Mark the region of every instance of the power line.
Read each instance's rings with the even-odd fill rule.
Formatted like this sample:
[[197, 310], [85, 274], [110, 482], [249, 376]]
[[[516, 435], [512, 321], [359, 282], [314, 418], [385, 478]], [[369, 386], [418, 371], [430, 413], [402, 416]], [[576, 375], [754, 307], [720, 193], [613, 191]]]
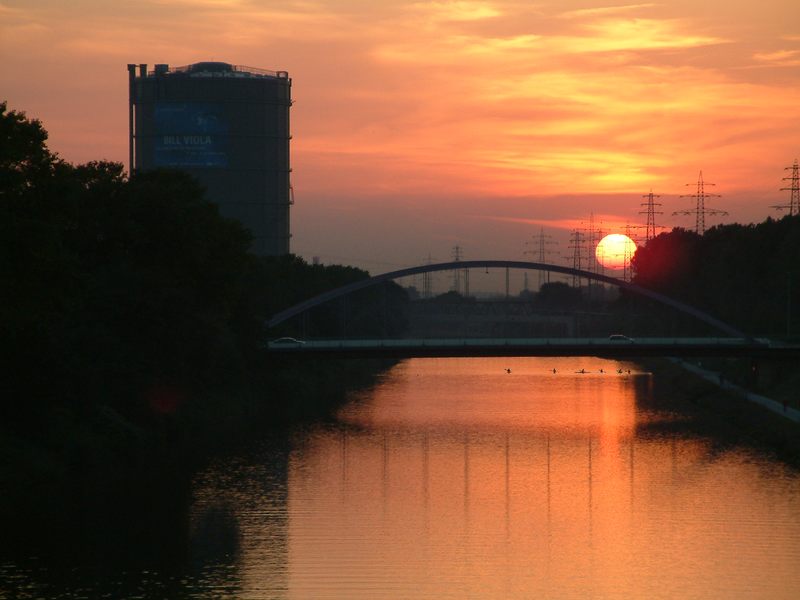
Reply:
[[[705, 186], [714, 186], [714, 183], [704, 183], [702, 171], [700, 171], [696, 187], [696, 194], [681, 195], [680, 197], [690, 197], [696, 199], [696, 207], [692, 209], [687, 209], [679, 211], [673, 212], [673, 216], [680, 215], [689, 215], [694, 214], [696, 218], [695, 232], [701, 235], [705, 233], [705, 216], [725, 216], [729, 214], [725, 211], [714, 209], [710, 209], [705, 206], [705, 199], [712, 197], [722, 197], [718, 194], [705, 193]], [[686, 186], [696, 185], [695, 184], [687, 183]]]

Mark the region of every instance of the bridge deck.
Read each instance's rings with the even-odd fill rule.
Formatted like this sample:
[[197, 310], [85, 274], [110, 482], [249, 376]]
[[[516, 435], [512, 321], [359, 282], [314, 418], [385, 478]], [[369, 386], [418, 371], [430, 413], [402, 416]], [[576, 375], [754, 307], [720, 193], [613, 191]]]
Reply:
[[800, 356], [800, 346], [779, 345], [768, 341], [742, 338], [638, 338], [634, 340], [611, 340], [607, 338], [533, 338], [511, 339], [400, 339], [366, 340], [274, 341], [267, 343], [266, 350], [271, 355], [294, 356], [314, 356], [331, 355], [356, 358], [371, 357], [391, 357], [395, 358], [418, 357], [507, 356], [599, 356], [619, 358], [628, 358], [662, 356], [700, 356], [793, 357]]

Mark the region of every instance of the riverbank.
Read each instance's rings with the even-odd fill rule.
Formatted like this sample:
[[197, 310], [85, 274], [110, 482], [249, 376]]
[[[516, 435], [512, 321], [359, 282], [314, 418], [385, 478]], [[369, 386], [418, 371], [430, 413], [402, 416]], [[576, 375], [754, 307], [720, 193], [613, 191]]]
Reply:
[[686, 431], [728, 441], [724, 443], [748, 445], [771, 454], [792, 465], [800, 466], [800, 424], [792, 419], [800, 412], [790, 406], [783, 413], [783, 403], [749, 392], [718, 373], [701, 368], [694, 364], [665, 359], [645, 362], [654, 373], [652, 393], [646, 402], [656, 409], [676, 414], [676, 420], [668, 425], [661, 425], [679, 431]]
[[673, 359], [674, 363], [679, 365], [684, 369], [713, 384], [718, 385], [721, 389], [749, 402], [757, 404], [769, 411], [795, 423], [800, 423], [800, 410], [790, 406], [789, 399], [785, 397], [780, 401], [753, 392], [728, 380], [723, 371], [717, 372], [704, 368], [694, 363], [678, 359]]
[[350, 392], [372, 384], [393, 362], [377, 361], [310, 361], [270, 364], [253, 373], [248, 389], [238, 385], [223, 393], [220, 389], [193, 403], [188, 401], [173, 410], [163, 392], [159, 400], [167, 409], [150, 428], [133, 423], [107, 405], [93, 405], [73, 412], [62, 407], [39, 415], [37, 433], [15, 432], [0, 424], [0, 521], [7, 549], [20, 545], [35, 531], [46, 539], [49, 528], [76, 527], [76, 536], [91, 532], [79, 532], [82, 515], [104, 512], [110, 524], [126, 514], [139, 519], [143, 507], [152, 506], [146, 512], [154, 515], [173, 505], [185, 505], [192, 474], [213, 458], [232, 451], [270, 430], [285, 429], [298, 422], [329, 419]]

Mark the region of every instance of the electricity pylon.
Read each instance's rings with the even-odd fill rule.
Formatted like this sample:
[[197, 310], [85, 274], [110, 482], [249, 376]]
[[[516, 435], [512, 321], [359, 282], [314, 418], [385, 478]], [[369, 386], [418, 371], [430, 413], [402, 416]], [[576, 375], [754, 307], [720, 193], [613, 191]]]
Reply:
[[785, 167], [784, 170], [791, 170], [793, 174], [789, 177], [784, 177], [783, 180], [791, 182], [789, 187], [780, 188], [780, 191], [790, 191], [790, 200], [788, 205], [777, 205], [771, 207], [780, 210], [788, 208], [790, 215], [800, 214], [800, 168], [796, 159], [791, 167]]
[[[570, 240], [571, 245], [568, 247], [573, 250], [572, 257], [572, 265], [574, 269], [581, 270], [585, 252], [585, 248], [586, 236], [580, 230], [576, 229], [571, 232], [572, 236]], [[579, 287], [580, 279], [577, 275], [573, 275], [572, 281], [573, 287]]]
[[[718, 194], [710, 194], [705, 192], [705, 186], [713, 186], [716, 184], [704, 182], [702, 171], [700, 171], [696, 187], [696, 194], [681, 195], [680, 197], [690, 197], [696, 199], [696, 207], [692, 209], [687, 209], [673, 212], [673, 216], [678, 215], [689, 215], [694, 214], [696, 218], [695, 232], [702, 236], [705, 232], [705, 215], [716, 216], [725, 216], [729, 214], [725, 211], [714, 209], [706, 208], [705, 203], [705, 198], [716, 197], [722, 197]], [[690, 186], [695, 184], [687, 183], [686, 186]]]
[[[545, 234], [542, 226], [539, 234], [531, 236], [534, 243], [532, 245], [537, 249], [524, 251], [525, 254], [535, 255], [539, 263], [547, 263], [547, 257], [556, 253], [556, 251], [548, 249], [547, 246], [557, 245], [557, 241], [553, 241], [551, 235]], [[538, 281], [540, 290], [545, 280], [548, 284], [550, 281], [550, 271], [539, 271], [538, 276]], [[529, 245], [528, 241], [525, 245]]]
[[[427, 299], [432, 297], [432, 287], [431, 272], [425, 272], [422, 276], [422, 284], [423, 288], [422, 295], [423, 298]], [[427, 259], [427, 264], [432, 264], [432, 258], [430, 252]]]
[[[588, 262], [587, 268], [596, 274], [603, 274], [604, 266], [597, 259], [595, 249], [604, 236], [604, 232], [599, 226], [595, 229], [594, 213], [590, 213], [588, 229], [588, 234], [585, 239], [589, 246], [588, 250], [590, 255], [586, 257]], [[589, 281], [590, 286], [595, 282]]]
[[[627, 245], [626, 246], [624, 255], [623, 272], [623, 281], [631, 281], [632, 277], [632, 267], [631, 262], [633, 255], [630, 251]], [[638, 250], [637, 236], [634, 235], [632, 230], [644, 228], [644, 226], [640, 226], [626, 224], [626, 236], [633, 241]], [[636, 250], [633, 250], [634, 255]]]
[[[461, 293], [461, 277], [462, 269], [453, 269], [453, 290], [457, 293]], [[457, 245], [452, 248], [452, 260], [455, 262], [460, 262], [463, 256], [462, 253], [462, 248]]]
[[654, 202], [654, 198], [660, 198], [660, 195], [654, 195], [651, 188], [649, 194], [643, 195], [642, 198], [647, 198], [647, 202], [641, 204], [642, 207], [646, 206], [646, 211], [640, 211], [639, 214], [647, 214], [646, 235], [646, 243], [656, 236], [655, 229], [656, 231], [655, 218], [656, 213], [662, 216], [663, 212], [654, 210], [656, 206], [662, 206], [662, 204]]

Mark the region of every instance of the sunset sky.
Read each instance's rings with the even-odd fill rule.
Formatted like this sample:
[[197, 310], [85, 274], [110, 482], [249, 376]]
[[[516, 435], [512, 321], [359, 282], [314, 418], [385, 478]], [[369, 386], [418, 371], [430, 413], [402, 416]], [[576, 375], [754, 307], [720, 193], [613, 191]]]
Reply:
[[671, 212], [693, 206], [686, 183], [695, 182], [700, 170], [721, 196], [707, 205], [729, 211], [727, 219], [709, 218], [707, 223], [759, 221], [780, 214], [769, 206], [788, 202], [783, 171], [800, 153], [800, 4], [795, 0], [674, 0], [639, 4], [570, 0], [534, 2], [517, 0], [408, 2], [396, 0], [276, 1], [262, 0], [0, 0], [0, 98], [44, 122], [53, 150], [74, 163], [98, 158], [127, 161], [127, 63], [167, 63], [177, 66], [210, 59], [288, 72], [293, 79], [292, 160], [296, 204], [292, 212], [293, 250], [307, 258], [354, 264], [379, 272], [427, 259], [448, 260], [455, 244], [462, 246], [464, 258], [521, 259], [531, 235], [543, 228], [560, 242], [560, 254], [568, 255], [567, 229], [588, 223], [590, 213], [609, 233], [642, 221], [640, 202], [649, 189], [662, 196], [662, 225], [694, 227], [693, 217], [673, 217]]

